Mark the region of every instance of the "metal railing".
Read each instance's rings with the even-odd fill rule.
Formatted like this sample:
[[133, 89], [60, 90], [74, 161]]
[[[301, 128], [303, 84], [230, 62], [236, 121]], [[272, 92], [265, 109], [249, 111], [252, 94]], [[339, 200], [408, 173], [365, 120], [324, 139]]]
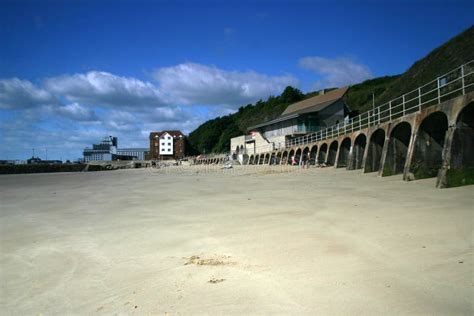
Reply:
[[287, 148], [316, 142], [358, 131], [368, 127], [375, 126], [404, 116], [408, 114], [418, 112], [425, 108], [448, 100], [458, 96], [463, 95], [474, 90], [474, 59], [424, 85], [419, 87], [369, 111], [361, 114], [353, 118], [346, 122], [331, 126], [327, 128], [314, 133], [295, 138], [285, 143], [275, 144], [275, 149]]

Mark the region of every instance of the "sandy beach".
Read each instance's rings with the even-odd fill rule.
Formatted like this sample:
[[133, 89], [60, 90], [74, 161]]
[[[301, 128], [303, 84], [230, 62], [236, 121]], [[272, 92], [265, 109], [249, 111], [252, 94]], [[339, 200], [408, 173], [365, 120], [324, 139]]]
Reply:
[[435, 190], [435, 179], [405, 182], [398, 176], [381, 178], [373, 174], [329, 168], [308, 170], [272, 168], [260, 166], [222, 170], [217, 167], [193, 167], [162, 171], [144, 169], [101, 172], [19, 175], [0, 176], [1, 207], [0, 308], [3, 315], [100, 314], [227, 314], [410, 315], [472, 315], [474, 298], [473, 256], [474, 242], [474, 186]]

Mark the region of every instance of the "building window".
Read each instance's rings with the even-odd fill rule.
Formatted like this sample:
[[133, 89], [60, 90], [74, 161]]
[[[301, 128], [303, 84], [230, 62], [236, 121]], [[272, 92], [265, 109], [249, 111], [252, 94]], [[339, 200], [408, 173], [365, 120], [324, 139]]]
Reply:
[[168, 146], [171, 146], [171, 143], [168, 143]]
[[170, 150], [172, 149], [168, 148], [168, 152], [172, 151]]
[[172, 137], [168, 136], [168, 140], [172, 139], [170, 138]]
[[164, 143], [160, 144], [163, 146], [166, 144]]

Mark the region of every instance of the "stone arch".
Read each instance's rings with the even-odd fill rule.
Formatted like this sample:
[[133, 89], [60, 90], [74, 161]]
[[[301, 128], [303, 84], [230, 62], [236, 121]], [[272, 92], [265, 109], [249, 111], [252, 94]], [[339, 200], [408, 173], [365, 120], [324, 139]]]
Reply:
[[249, 155], [247, 154], [243, 154], [242, 166], [243, 165], [247, 165], [249, 162]]
[[367, 157], [365, 165], [365, 172], [372, 172], [379, 171], [381, 165], [381, 161], [383, 149], [385, 141], [385, 131], [382, 129], [378, 129], [371, 134], [368, 149]]
[[237, 156], [240, 152], [240, 147], [237, 145], [235, 149], [235, 153]]
[[471, 102], [461, 110], [456, 120], [456, 126], [454, 130], [451, 146], [451, 152], [450, 167], [446, 174], [446, 182], [445, 186], [451, 187], [470, 184], [474, 184], [474, 102]]
[[304, 148], [302, 154], [303, 155], [302, 158], [302, 160], [305, 155], [306, 157], [307, 162], [309, 165], [309, 159], [310, 159], [309, 155], [310, 149], [308, 146]]
[[264, 164], [269, 164], [270, 159], [270, 155], [268, 152], [266, 155], [265, 153]]
[[328, 155], [327, 160], [327, 164], [332, 166], [335, 164], [337, 155], [338, 145], [338, 141], [336, 140], [334, 140], [329, 147]]
[[302, 149], [301, 148], [297, 148], [295, 154], [295, 160], [297, 164], [299, 164], [301, 160], [302, 153]]
[[292, 148], [289, 152], [288, 157], [288, 162], [291, 166], [292, 162], [292, 158], [295, 154], [295, 150], [293, 149]]
[[351, 164], [351, 168], [354, 169], [361, 169], [363, 166], [363, 160], [366, 144], [367, 139], [365, 134], [359, 134], [356, 138], [354, 142], [352, 154]]
[[390, 137], [388, 143], [388, 148], [382, 172], [382, 176], [388, 176], [403, 173], [405, 165], [412, 132], [411, 125], [405, 121], [398, 124], [391, 130]]
[[349, 163], [349, 156], [351, 144], [351, 140], [348, 136], [341, 143], [339, 150], [339, 154], [337, 162], [337, 167], [347, 167]]
[[410, 165], [410, 171], [413, 175], [415, 179], [419, 179], [432, 177], [436, 177], [443, 161], [442, 154], [444, 146], [445, 136], [448, 129], [448, 119], [445, 113], [441, 112], [434, 112], [425, 118], [420, 125], [417, 132], [414, 145], [413, 154]]
[[254, 155], [251, 155], [249, 159], [249, 165], [253, 165], [254, 163]]
[[262, 154], [260, 154], [259, 161], [259, 165], [265, 164], [264, 163], [265, 156], [262, 152]]
[[275, 165], [276, 163], [276, 154], [277, 153], [273, 152], [270, 154], [270, 158], [269, 163], [271, 165]]
[[279, 165], [281, 162], [282, 156], [282, 152], [278, 152], [276, 155], [276, 159], [275, 164]]
[[327, 153], [328, 147], [327, 143], [324, 143], [320, 146], [318, 158], [318, 163], [321, 164], [325, 162], [326, 160]]
[[311, 147], [309, 154], [309, 161], [310, 165], [315, 165], [317, 161], [317, 156], [318, 147], [319, 146], [315, 145]]
[[288, 162], [288, 151], [285, 150], [282, 155], [281, 164], [286, 165]]

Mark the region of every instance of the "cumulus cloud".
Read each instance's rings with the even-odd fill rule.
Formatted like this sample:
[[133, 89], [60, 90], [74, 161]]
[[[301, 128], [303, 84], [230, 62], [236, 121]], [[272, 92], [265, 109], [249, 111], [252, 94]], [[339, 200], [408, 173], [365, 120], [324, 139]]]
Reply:
[[22, 109], [31, 108], [44, 105], [56, 104], [57, 100], [52, 94], [45, 90], [36, 86], [29, 81], [16, 78], [9, 79], [0, 79], [0, 108], [7, 109]]
[[113, 107], [126, 107], [131, 108], [151, 106], [160, 106], [166, 104], [162, 94], [156, 86], [149, 82], [146, 82], [135, 78], [118, 76], [107, 72], [91, 71], [84, 74], [65, 75], [46, 79], [45, 84], [46, 89], [52, 93], [61, 95], [73, 102], [78, 102], [84, 104], [90, 104]]
[[105, 72], [95, 71], [45, 78], [38, 84], [16, 78], [8, 79], [0, 79], [0, 108], [5, 115], [0, 115], [0, 147], [9, 149], [3, 153], [9, 157], [25, 158], [31, 156], [31, 148], [47, 148], [50, 157], [77, 158], [84, 147], [98, 141], [105, 135], [119, 136], [121, 147], [128, 146], [147, 147], [147, 140], [149, 131], [167, 129], [178, 129], [188, 133], [208, 119], [233, 112], [238, 107], [281, 92], [288, 85], [297, 85], [297, 80], [291, 76], [271, 76], [253, 71], [240, 72], [223, 70], [216, 67], [192, 63], [185, 63], [169, 67], [162, 68], [153, 73], [154, 80], [150, 82], [131, 77], [120, 76]]
[[314, 86], [319, 89], [320, 88], [339, 87], [361, 82], [365, 80], [373, 77], [369, 68], [365, 65], [357, 62], [350, 58], [341, 57], [332, 59], [315, 56], [310, 57], [304, 57], [299, 60], [299, 65], [304, 69], [310, 70], [315, 72], [321, 76], [321, 79], [315, 82]]
[[230, 71], [223, 70], [218, 68], [195, 63], [185, 63], [174, 66], [161, 68], [154, 72], [154, 77], [159, 82], [161, 90], [169, 93], [170, 97], [178, 103], [187, 104], [224, 105], [224, 106], [235, 107], [243, 105], [271, 95], [281, 93], [286, 86], [291, 85], [297, 85], [297, 80], [292, 76], [270, 76], [251, 71], [244, 72]]
[[99, 119], [98, 118], [93, 110], [87, 108], [77, 103], [74, 103], [58, 107], [56, 110], [58, 114], [64, 117], [77, 121], [87, 122], [88, 121], [96, 121]]

